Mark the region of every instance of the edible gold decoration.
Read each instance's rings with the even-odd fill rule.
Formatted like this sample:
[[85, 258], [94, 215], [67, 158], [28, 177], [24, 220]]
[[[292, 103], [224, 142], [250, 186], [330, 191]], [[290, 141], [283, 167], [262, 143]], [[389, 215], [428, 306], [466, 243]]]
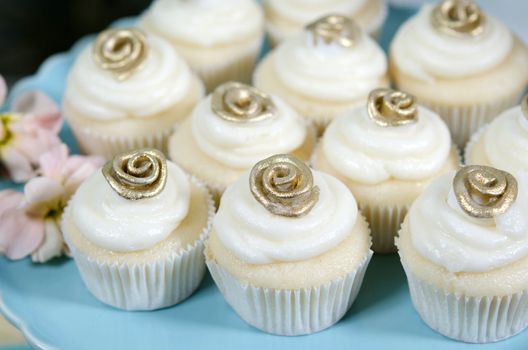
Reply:
[[160, 193], [165, 186], [167, 178], [167, 172], [166, 159], [162, 152], [155, 149], [147, 148], [123, 153], [115, 156], [114, 159], [106, 163], [102, 169], [102, 173], [113, 190], [121, 196], [130, 200], [138, 200], [153, 197]]
[[510, 173], [486, 166], [467, 166], [458, 171], [453, 181], [453, 188], [458, 203], [463, 210], [470, 216], [478, 218], [492, 218], [507, 211], [517, 198], [518, 189], [516, 180]]
[[345, 48], [353, 47], [355, 43], [359, 40], [361, 32], [359, 28], [353, 20], [347, 17], [341, 15], [331, 14], [322, 17], [307, 25], [306, 29], [312, 33], [314, 45], [317, 45], [320, 39], [326, 44], [335, 43]]
[[525, 117], [528, 118], [528, 95], [525, 95], [522, 100], [521, 105], [521, 109]]
[[147, 56], [147, 46], [145, 36], [139, 29], [131, 28], [127, 29], [111, 29], [101, 32], [98, 36], [93, 47], [93, 57], [100, 67], [113, 73], [116, 78], [121, 81], [125, 80], [141, 67]]
[[444, 0], [433, 9], [431, 16], [432, 24], [435, 29], [446, 34], [458, 36], [462, 35], [477, 36], [483, 32], [486, 17], [480, 8], [471, 0]]
[[385, 88], [380, 88], [372, 91], [369, 95], [367, 105], [368, 116], [380, 126], [400, 126], [416, 122], [418, 118], [418, 112], [414, 96], [404, 92]]
[[233, 122], [251, 122], [260, 121], [272, 117], [276, 115], [276, 107], [269, 95], [251, 86], [236, 82], [228, 82], [216, 88], [212, 95], [211, 102], [211, 107], [214, 113], [226, 120]]
[[282, 154], [278, 154], [265, 159], [257, 163], [250, 172], [250, 189], [255, 199], [269, 211], [274, 214], [289, 217], [298, 217], [307, 214], [314, 206], [319, 198], [319, 188], [313, 184], [313, 177], [311, 171], [307, 165], [298, 159], [290, 155]]

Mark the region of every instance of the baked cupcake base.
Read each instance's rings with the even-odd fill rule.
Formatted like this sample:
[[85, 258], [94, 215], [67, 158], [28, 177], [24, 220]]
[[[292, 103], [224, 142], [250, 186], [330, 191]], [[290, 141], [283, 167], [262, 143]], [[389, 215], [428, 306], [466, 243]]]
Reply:
[[199, 285], [205, 272], [205, 267], [203, 254], [204, 242], [208, 235], [214, 213], [213, 201], [205, 186], [195, 179], [191, 177], [191, 196], [189, 213], [179, 226], [168, 238], [148, 250], [124, 253], [111, 251], [97, 246], [89, 241], [74, 224], [68, 206], [64, 211], [61, 227], [70, 250], [85, 284], [92, 294], [103, 303], [125, 310], [151, 310], [167, 307], [178, 303], [190, 296]]
[[[180, 166], [189, 173], [194, 175], [201, 179], [210, 189], [217, 204], [226, 187], [237, 179], [237, 178], [248, 169], [235, 169], [227, 166], [212, 158], [200, 150], [192, 135], [192, 123], [191, 119], [187, 119], [175, 133], [170, 138], [168, 142], [168, 150], [169, 158]], [[316, 141], [315, 133], [312, 127], [309, 127], [306, 139], [302, 146], [290, 153], [305, 161], [309, 160]]]
[[471, 136], [475, 132], [483, 125], [489, 122], [503, 111], [518, 104], [525, 90], [528, 71], [526, 64], [528, 60], [528, 49], [516, 38], [512, 51], [508, 57], [497, 67], [483, 74], [459, 79], [447, 79], [437, 78], [433, 83], [418, 80], [398, 70], [393, 61], [390, 62], [390, 68], [391, 76], [398, 89], [412, 94], [417, 98], [419, 103], [438, 113], [444, 119], [450, 130], [454, 141], [462, 150]]
[[[425, 188], [436, 176], [422, 181], [406, 181], [393, 179], [380, 184], [370, 185], [361, 184], [351, 180], [340, 174], [328, 161], [323, 152], [322, 142], [319, 142], [312, 157], [311, 162], [313, 168], [329, 173], [339, 179], [350, 189], [357, 201], [361, 211], [369, 223], [372, 237], [372, 250], [376, 253], [392, 253], [396, 251], [394, 239], [409, 208], [414, 201]], [[438, 174], [442, 174], [450, 170], [457, 170], [460, 164], [459, 151], [454, 145], [448, 159]]]
[[397, 242], [401, 260], [407, 276], [412, 301], [421, 318], [434, 330], [448, 337], [465, 342], [476, 343], [484, 343], [493, 342], [508, 338], [520, 332], [528, 326], [528, 273], [528, 257], [509, 266], [483, 273], [452, 273], [421, 256], [413, 247], [410, 236], [407, 223], [404, 222]]
[[81, 114], [66, 99], [63, 106], [64, 114], [75, 136], [82, 153], [100, 155], [110, 160], [116, 154], [136, 149], [150, 147], [166, 152], [166, 146], [169, 136], [178, 125], [189, 116], [196, 103], [204, 96], [204, 86], [195, 76], [190, 88], [185, 97], [173, 107], [159, 114], [144, 118], [129, 118], [118, 120], [99, 121]]
[[364, 218], [358, 213], [358, 220], [349, 237], [335, 248], [319, 256], [302, 262], [275, 263], [264, 265], [253, 265], [242, 262], [223, 247], [213, 230], [208, 241], [205, 253], [207, 266], [216, 284], [226, 300], [230, 304], [240, 317], [253, 326], [268, 333], [291, 336], [314, 333], [329, 327], [341, 319], [350, 307], [358, 294], [368, 264], [372, 255], [368, 226]]
[[[271, 94], [279, 96], [291, 106], [300, 114], [313, 124], [317, 131], [318, 135], [321, 135], [328, 124], [340, 114], [349, 109], [366, 104], [367, 96], [363, 98], [352, 101], [342, 102], [323, 100], [305, 96], [301, 91], [293, 91], [279, 80], [278, 76], [273, 64], [275, 53], [271, 52], [258, 65], [253, 75], [253, 83], [255, 87]], [[388, 87], [389, 83], [388, 76], [376, 87]]]

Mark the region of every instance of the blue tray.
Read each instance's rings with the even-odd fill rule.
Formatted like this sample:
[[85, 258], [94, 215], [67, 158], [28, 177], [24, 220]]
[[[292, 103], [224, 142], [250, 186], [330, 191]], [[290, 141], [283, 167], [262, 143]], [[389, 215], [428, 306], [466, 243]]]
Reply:
[[[181, 349], [220, 348], [257, 350], [274, 348], [303, 349], [329, 348], [338, 349], [390, 349], [394, 350], [475, 349], [528, 349], [528, 331], [505, 341], [480, 346], [455, 342], [434, 332], [423, 323], [412, 306], [403, 270], [396, 255], [374, 257], [368, 269], [363, 286], [356, 302], [343, 320], [329, 329], [313, 335], [297, 337], [284, 337], [268, 335], [253, 328], [240, 319], [224, 301], [208, 275], [198, 291], [186, 301], [172, 308], [151, 312], [124, 312], [105, 306], [92, 297], [85, 288], [72, 260], [60, 259], [44, 265], [33, 264], [28, 258], [14, 263], [0, 257], [0, 311], [22, 331], [31, 345], [41, 349]], [[81, 39], [68, 53], [55, 55], [46, 60], [36, 75], [22, 80], [13, 89], [10, 98], [30, 89], [44, 90], [59, 102], [62, 97], [66, 75], [76, 55], [94, 37]], [[392, 9], [381, 40], [385, 49], [397, 26], [411, 14], [412, 10]], [[77, 150], [67, 125], [62, 132], [63, 139]], [[0, 189], [16, 187], [11, 183], [3, 180], [0, 184]], [[133, 19], [121, 21], [117, 25], [129, 25]]]

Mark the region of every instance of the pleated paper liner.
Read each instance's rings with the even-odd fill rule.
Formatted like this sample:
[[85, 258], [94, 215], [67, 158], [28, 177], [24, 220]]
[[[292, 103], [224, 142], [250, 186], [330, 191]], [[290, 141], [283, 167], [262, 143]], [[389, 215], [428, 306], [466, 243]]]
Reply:
[[485, 343], [494, 342], [508, 338], [520, 332], [528, 326], [528, 290], [509, 295], [492, 297], [488, 296], [467, 296], [448, 292], [433, 285], [419, 278], [403, 263], [407, 277], [412, 301], [417, 311], [424, 322], [434, 330], [443, 335], [456, 340], [472, 343]]
[[152, 134], [148, 134], [134, 137], [130, 136], [114, 136], [104, 135], [70, 121], [69, 123], [82, 153], [100, 155], [108, 160], [117, 154], [124, 152], [142, 148], [154, 148], [166, 153], [168, 140], [173, 131], [179, 126], [177, 122], [171, 127]]
[[496, 117], [502, 112], [516, 105], [523, 94], [524, 89], [502, 100], [490, 102], [484, 105], [460, 106], [455, 106], [437, 103], [418, 96], [419, 103], [429, 108], [439, 114], [446, 123], [451, 132], [453, 141], [460, 149], [464, 149], [465, 145], [470, 139], [472, 135], [484, 125], [488, 123]]
[[346, 275], [323, 285], [311, 288], [293, 289], [285, 289], [265, 288], [242, 283], [216, 262], [206, 259], [207, 266], [216, 284], [226, 300], [241, 318], [251, 325], [265, 332], [273, 334], [292, 336], [314, 333], [330, 327], [341, 319], [349, 309], [356, 298], [362, 283], [365, 272], [373, 252], [369, 250], [362, 262], [357, 268]]
[[[110, 263], [88, 254], [78, 251], [74, 245], [69, 244], [73, 256], [82, 278], [86, 286], [95, 297], [104, 303], [120, 309], [129, 310], [152, 310], [170, 306], [179, 303], [191, 295], [199, 285], [204, 275], [205, 265], [203, 252], [204, 248], [204, 243], [210, 231], [215, 210], [212, 198], [205, 186], [194, 177], [190, 177], [192, 184], [198, 187], [200, 191], [207, 195], [207, 223], [197, 240], [186, 248], [150, 262], [140, 262], [136, 263], [120, 262], [117, 254], [114, 262]], [[62, 219], [67, 220], [71, 215], [67, 206]], [[107, 254], [115, 254], [111, 252]]]

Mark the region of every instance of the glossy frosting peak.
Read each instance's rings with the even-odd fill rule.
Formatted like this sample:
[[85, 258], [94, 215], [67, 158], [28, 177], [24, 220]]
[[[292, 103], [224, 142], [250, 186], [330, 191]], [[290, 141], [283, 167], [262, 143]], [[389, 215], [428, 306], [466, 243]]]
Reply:
[[113, 251], [126, 252], [148, 249], [169, 236], [178, 226], [186, 216], [189, 208], [190, 194], [190, 184], [187, 175], [177, 166], [171, 162], [167, 162], [167, 181], [163, 191], [154, 197], [137, 200], [130, 200], [121, 196], [111, 188], [101, 171], [97, 171], [80, 186], [70, 203], [72, 218], [75, 225], [84, 236], [93, 243], [99, 246]]
[[490, 123], [483, 132], [484, 142], [484, 148], [486, 156], [492, 166], [513, 173], [520, 171], [528, 171], [528, 117], [523, 114], [520, 106], [516, 106], [502, 114]]
[[225, 247], [241, 260], [251, 264], [267, 264], [277, 262], [288, 262], [305, 260], [319, 255], [335, 247], [350, 234], [356, 222], [358, 213], [356, 201], [346, 186], [332, 176], [313, 170], [314, 184], [320, 189], [319, 199], [307, 214], [297, 217], [288, 217], [273, 214], [257, 201], [250, 191], [249, 180], [249, 172], [240, 177], [235, 183], [228, 187], [222, 198], [221, 204], [213, 223], [214, 230]]
[[516, 174], [519, 192], [516, 200], [506, 212], [490, 219], [479, 219], [470, 216], [463, 211], [457, 201], [452, 186], [454, 172], [450, 172], [435, 180], [415, 202], [408, 213], [409, 227], [413, 245], [422, 256], [452, 272], [486, 272], [515, 262], [528, 255], [528, 185], [528, 173], [524, 172]]
[[274, 54], [274, 66], [281, 82], [293, 90], [312, 98], [321, 99], [326, 101], [349, 102], [365, 98], [371, 90], [383, 85], [386, 77], [387, 65], [386, 55], [376, 42], [363, 32], [351, 48], [342, 47], [335, 43], [324, 45], [315, 44], [311, 32], [305, 31], [299, 35], [282, 43], [276, 50]]
[[322, 146], [325, 157], [335, 170], [345, 177], [357, 182], [367, 184], [376, 184], [390, 179], [411, 180], [418, 180], [430, 178], [440, 170], [448, 158], [451, 147], [451, 139], [447, 127], [437, 114], [423, 107], [418, 107], [418, 117], [416, 122], [399, 126], [381, 126], [369, 117], [367, 107], [359, 107], [336, 119], [329, 125], [322, 139]]
[[397, 68], [406, 74], [424, 81], [433, 81], [437, 78], [461, 78], [478, 74], [485, 72], [499, 65], [510, 53], [513, 45], [513, 37], [508, 28], [491, 16], [487, 15], [482, 33], [477, 36], [455, 36], [444, 33], [433, 27], [431, 19], [432, 6], [426, 5], [413, 17], [403, 24], [397, 33], [391, 45], [391, 55]]
[[91, 46], [85, 48], [77, 59], [69, 75], [64, 99], [85, 117], [103, 121], [130, 118], [147, 118], [170, 108], [183, 99], [188, 91], [192, 77], [191, 72], [186, 63], [178, 55], [169, 43], [162, 39], [148, 34], [146, 57], [141, 67], [125, 80], [116, 79], [113, 73], [100, 67], [93, 57]]
[[257, 3], [253, 0], [156, 0], [146, 12], [141, 21], [147, 26], [154, 27], [156, 31], [166, 37], [175, 39], [187, 44], [208, 47], [210, 46], [230, 44], [252, 38], [260, 34], [263, 30], [264, 21], [262, 11]]
[[277, 153], [289, 153], [301, 147], [307, 136], [307, 127], [304, 120], [290, 107], [278, 97], [270, 97], [275, 107], [275, 115], [264, 120], [243, 122], [233, 122], [220, 117], [211, 109], [211, 94], [197, 105], [192, 114], [192, 131], [194, 139], [201, 150], [215, 160], [230, 167], [238, 169], [246, 169], [251, 167], [260, 160]]

